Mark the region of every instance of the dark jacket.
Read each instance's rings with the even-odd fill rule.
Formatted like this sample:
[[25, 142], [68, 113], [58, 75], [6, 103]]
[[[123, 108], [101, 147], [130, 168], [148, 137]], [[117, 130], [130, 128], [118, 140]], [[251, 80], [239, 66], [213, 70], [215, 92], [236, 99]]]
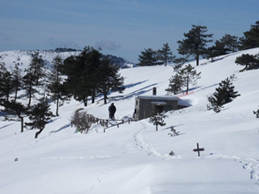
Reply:
[[114, 115], [115, 111], [116, 113], [116, 108], [113, 103], [112, 103], [109, 108], [109, 113], [113, 115]]

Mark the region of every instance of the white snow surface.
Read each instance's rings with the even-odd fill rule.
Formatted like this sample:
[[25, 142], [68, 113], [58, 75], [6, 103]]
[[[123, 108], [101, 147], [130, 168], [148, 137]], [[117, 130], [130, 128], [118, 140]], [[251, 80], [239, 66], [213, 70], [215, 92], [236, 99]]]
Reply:
[[[177, 95], [185, 102], [192, 106], [180, 110], [168, 112], [165, 121], [166, 125], [155, 131], [155, 126], [149, 123], [149, 119], [124, 124], [106, 129], [106, 133], [100, 125], [94, 125], [88, 134], [75, 133], [76, 129], [70, 126], [70, 119], [75, 110], [80, 108], [99, 118], [108, 119], [108, 107], [112, 101], [117, 108], [116, 119], [124, 119], [132, 116], [137, 95], [151, 95], [153, 86], [157, 88], [157, 95], [164, 95], [169, 83], [169, 79], [174, 73], [171, 65], [123, 69], [119, 72], [125, 79], [126, 90], [122, 93], [113, 93], [109, 95], [110, 100], [109, 104], [104, 104], [101, 95], [92, 105], [90, 99], [87, 107], [84, 107], [83, 103], [73, 100], [60, 107], [60, 116], [53, 118], [36, 140], [34, 137], [36, 130], [26, 130], [21, 134], [20, 129], [20, 122], [10, 121], [4, 121], [1, 115], [0, 120], [0, 194], [126, 194], [259, 194], [259, 121], [253, 112], [259, 108], [259, 70], [254, 70], [239, 72], [243, 67], [235, 64], [235, 59], [243, 53], [258, 54], [259, 48], [256, 48], [219, 57], [212, 63], [207, 60], [201, 60], [201, 65], [195, 68], [202, 74], [196, 86], [192, 87], [188, 95]], [[235, 73], [236, 79], [233, 84], [240, 95], [233, 102], [226, 104], [220, 114], [207, 110], [207, 97], [214, 92], [220, 82]], [[200, 158], [194, 150], [198, 142], [203, 149]], [[170, 136], [172, 125], [181, 134], [178, 136]], [[168, 155], [172, 150], [176, 154], [173, 156]], [[55, 113], [55, 103], [51, 108]], [[191, 65], [195, 66], [194, 61]]]

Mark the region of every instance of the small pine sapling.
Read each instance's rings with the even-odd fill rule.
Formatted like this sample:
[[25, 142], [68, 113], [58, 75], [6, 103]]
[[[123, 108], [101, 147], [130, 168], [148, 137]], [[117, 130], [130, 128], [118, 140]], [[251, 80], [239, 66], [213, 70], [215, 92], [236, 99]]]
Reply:
[[169, 136], [170, 134], [171, 138], [173, 136], [177, 136], [181, 134], [179, 133], [181, 132], [177, 131], [176, 130], [173, 126], [169, 127], [171, 128], [171, 133], [168, 133]]
[[259, 118], [259, 108], [257, 111], [253, 111], [253, 112], [256, 116], [256, 118]]
[[237, 80], [237, 76], [236, 78], [235, 74], [233, 74], [229, 77], [231, 82], [232, 82]]
[[164, 122], [164, 118], [166, 118], [166, 115], [163, 113], [158, 113], [156, 114], [151, 117], [150, 118], [149, 122], [156, 126], [156, 131], [158, 131], [158, 125], [163, 126], [167, 124], [165, 123]]
[[220, 83], [219, 82], [219, 86], [213, 94], [208, 97], [209, 105], [207, 105], [207, 109], [209, 110], [213, 109], [216, 113], [220, 112], [224, 104], [226, 104], [233, 101], [236, 97], [240, 96], [236, 90], [235, 92], [235, 87], [234, 87], [232, 82], [230, 81], [235, 79], [235, 77], [233, 74], [231, 77], [224, 80]]

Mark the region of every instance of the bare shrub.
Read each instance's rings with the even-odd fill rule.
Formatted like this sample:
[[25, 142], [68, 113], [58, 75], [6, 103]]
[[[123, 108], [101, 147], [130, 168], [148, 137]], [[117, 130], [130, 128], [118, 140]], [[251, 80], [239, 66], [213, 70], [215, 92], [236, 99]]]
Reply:
[[80, 110], [80, 109], [76, 111], [75, 112], [71, 119], [71, 126], [75, 126], [79, 132], [84, 133], [82, 132], [88, 133], [89, 129], [90, 130], [92, 123], [96, 122], [95, 121], [95, 118], [91, 115], [87, 114], [87, 112], [79, 112]]

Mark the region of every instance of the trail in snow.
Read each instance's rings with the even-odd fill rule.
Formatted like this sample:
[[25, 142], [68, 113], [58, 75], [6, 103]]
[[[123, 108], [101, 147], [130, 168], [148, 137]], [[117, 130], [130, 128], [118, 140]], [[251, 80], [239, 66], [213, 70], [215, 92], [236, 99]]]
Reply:
[[256, 182], [258, 185], [259, 183], [259, 160], [254, 158], [249, 158], [243, 159], [236, 156], [218, 155], [213, 155], [215, 154], [211, 155], [204, 158], [213, 159], [230, 159], [240, 163], [242, 165], [243, 169], [250, 171], [250, 178]]
[[140, 123], [143, 127], [137, 132], [134, 135], [134, 139], [136, 146], [136, 148], [142, 151], [147, 152], [145, 153], [149, 156], [159, 157], [157, 158], [166, 159], [177, 158], [180, 156], [170, 156], [169, 154], [167, 155], [163, 155], [158, 152], [150, 145], [145, 141], [142, 135], [142, 133], [147, 127], [147, 123], [146, 125], [145, 121], [140, 121]]
[[259, 160], [257, 159], [251, 158], [250, 158], [243, 160], [239, 160], [239, 161], [243, 166], [243, 168], [250, 171], [250, 178], [257, 182], [258, 185], [259, 183]]
[[[250, 178], [253, 180], [258, 184], [259, 184], [259, 160], [255, 158], [253, 158], [241, 159], [241, 158], [237, 156], [218, 155], [212, 154], [214, 155], [206, 156], [203, 158], [212, 159], [230, 159], [240, 163], [241, 164], [242, 164], [243, 169], [251, 171], [250, 172]], [[136, 148], [140, 150], [140, 151], [144, 151], [148, 156], [151, 156], [159, 158], [164, 160], [165, 159], [171, 159], [180, 158], [180, 156], [177, 156], [163, 155], [158, 152], [149, 144], [145, 141], [142, 135], [143, 132], [147, 127], [146, 121], [141, 121], [140, 123], [142, 126], [142, 128], [134, 134], [134, 139], [136, 146]]]
[[113, 167], [112, 166], [108, 166], [108, 168], [104, 171], [100, 172], [95, 179], [95, 180], [92, 185], [90, 190], [95, 190], [93, 189], [98, 188], [98, 186], [102, 183], [104, 179], [108, 179], [106, 178], [110, 175], [109, 174], [113, 169]]

